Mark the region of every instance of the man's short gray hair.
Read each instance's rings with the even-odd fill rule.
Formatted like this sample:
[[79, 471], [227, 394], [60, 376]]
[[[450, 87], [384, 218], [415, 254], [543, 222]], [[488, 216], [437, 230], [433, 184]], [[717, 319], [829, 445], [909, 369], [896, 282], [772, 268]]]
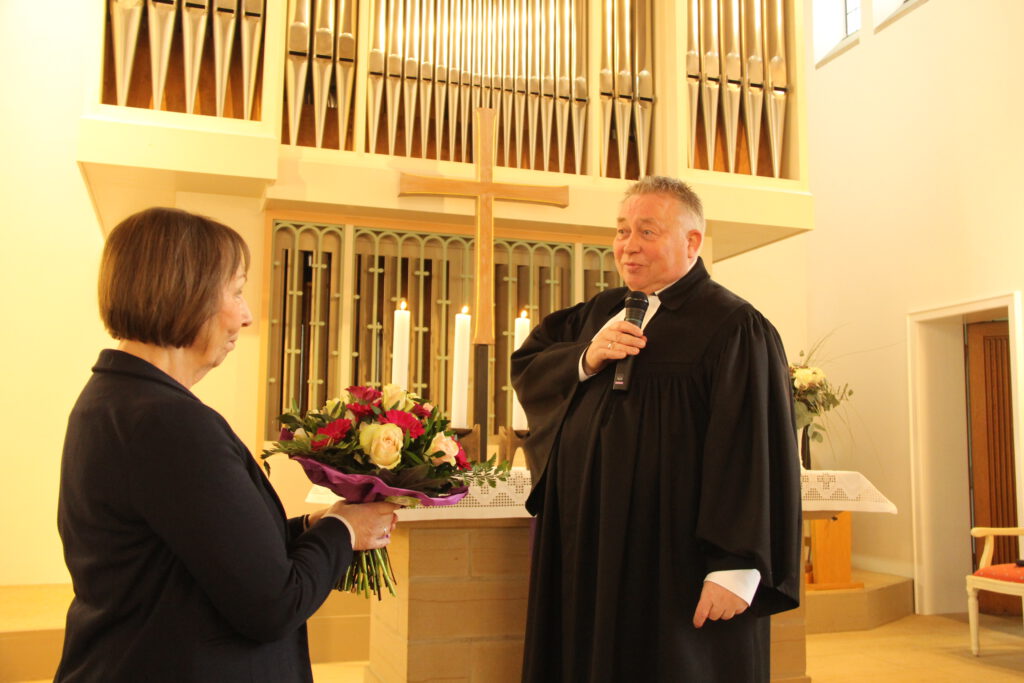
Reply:
[[624, 196], [623, 200], [635, 195], [654, 194], [664, 194], [675, 198], [686, 208], [690, 211], [695, 220], [695, 227], [703, 234], [705, 230], [705, 221], [703, 211], [702, 201], [690, 186], [678, 179], [665, 176], [652, 176], [643, 177], [628, 188]]

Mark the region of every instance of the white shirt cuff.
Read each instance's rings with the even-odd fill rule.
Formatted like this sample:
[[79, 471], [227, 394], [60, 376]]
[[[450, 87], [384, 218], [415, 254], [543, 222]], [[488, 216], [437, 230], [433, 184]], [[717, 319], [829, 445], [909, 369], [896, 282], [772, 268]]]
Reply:
[[586, 381], [594, 375], [592, 374], [587, 374], [584, 369], [584, 360], [587, 350], [585, 348], [583, 354], [581, 354], [578, 366], [579, 380], [581, 382]]
[[353, 528], [349, 522], [343, 517], [339, 515], [331, 513], [326, 513], [322, 515], [321, 519], [329, 518], [333, 518], [338, 520], [342, 522], [348, 530], [350, 537], [350, 544], [354, 546], [355, 537], [355, 533]]
[[725, 588], [745, 601], [749, 607], [753, 599], [760, 581], [760, 572], [756, 569], [740, 569], [734, 570], [712, 571], [706, 577], [705, 581], [710, 581]]

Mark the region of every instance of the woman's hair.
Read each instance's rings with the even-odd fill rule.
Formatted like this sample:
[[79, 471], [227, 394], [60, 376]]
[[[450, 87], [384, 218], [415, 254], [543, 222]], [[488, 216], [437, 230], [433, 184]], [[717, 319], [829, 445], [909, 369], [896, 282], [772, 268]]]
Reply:
[[109, 233], [102, 255], [99, 278], [99, 306], [104, 325], [114, 338], [142, 342], [164, 347], [187, 347], [194, 343], [202, 327], [218, 310], [223, 289], [242, 265], [248, 270], [250, 254], [246, 243], [236, 231], [214, 220], [178, 209], [155, 207], [137, 213], [124, 220]]

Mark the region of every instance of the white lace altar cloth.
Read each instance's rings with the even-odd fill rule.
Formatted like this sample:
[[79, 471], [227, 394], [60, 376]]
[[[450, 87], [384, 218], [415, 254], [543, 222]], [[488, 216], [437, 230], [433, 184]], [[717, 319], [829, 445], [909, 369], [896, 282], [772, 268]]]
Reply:
[[802, 509], [806, 512], [817, 511], [839, 511], [897, 513], [897, 507], [890, 501], [861, 473], [854, 471], [822, 470], [801, 470]]
[[[524, 468], [513, 468], [507, 481], [497, 483], [496, 487], [472, 486], [468, 494], [458, 503], [452, 506], [424, 507], [399, 510], [399, 519], [403, 521], [419, 521], [449, 519], [485, 519], [530, 517], [524, 506], [531, 487], [530, 472]], [[804, 511], [841, 511], [897, 513], [897, 508], [859, 472], [827, 470], [801, 470], [802, 507]], [[327, 489], [319, 486], [313, 486], [305, 502], [328, 505], [339, 498]]]

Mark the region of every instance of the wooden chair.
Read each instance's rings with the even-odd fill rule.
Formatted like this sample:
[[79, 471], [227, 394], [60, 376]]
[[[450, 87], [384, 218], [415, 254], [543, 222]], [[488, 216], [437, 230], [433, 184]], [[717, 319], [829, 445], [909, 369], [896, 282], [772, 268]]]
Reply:
[[1024, 536], [1024, 527], [1001, 528], [977, 527], [971, 529], [971, 535], [976, 538], [984, 538], [984, 544], [978, 570], [966, 577], [966, 589], [968, 597], [968, 611], [972, 652], [976, 657], [979, 653], [978, 621], [979, 617], [978, 590], [987, 590], [1024, 598], [1024, 567], [1019, 567], [1012, 563], [1006, 564], [992, 565], [992, 560], [996, 536]]

